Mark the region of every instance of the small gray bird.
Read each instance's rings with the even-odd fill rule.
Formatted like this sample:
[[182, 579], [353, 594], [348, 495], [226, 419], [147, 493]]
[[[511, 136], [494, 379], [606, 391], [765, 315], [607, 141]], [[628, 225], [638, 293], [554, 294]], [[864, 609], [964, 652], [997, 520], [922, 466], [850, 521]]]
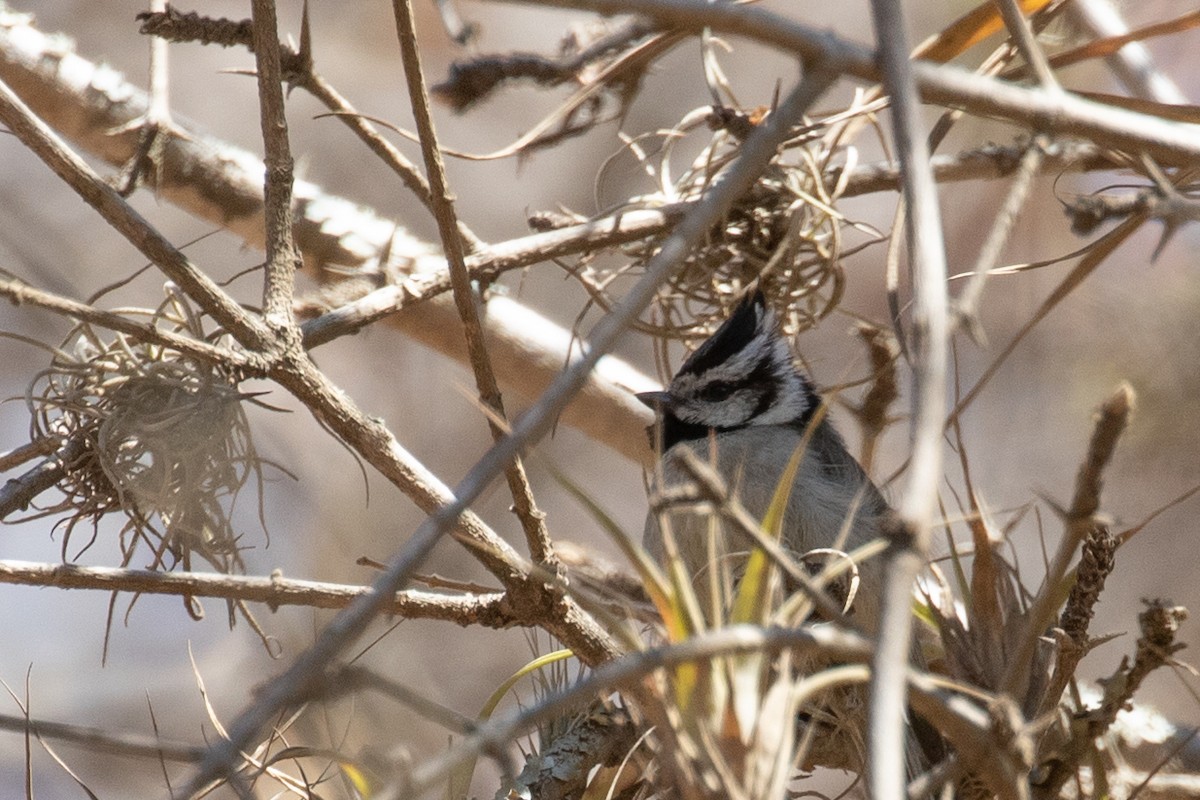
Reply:
[[[639, 394], [638, 398], [658, 412], [650, 434], [662, 457], [651, 484], [652, 494], [691, 483], [692, 478], [682, 465], [685, 450], [714, 465], [730, 491], [756, 520], [762, 521], [791, 458], [802, 448], [803, 456], [792, 483], [779, 544], [799, 560], [813, 549], [832, 548], [847, 554], [880, 536], [880, 527], [891, 509], [823, 414], [821, 401], [807, 377], [797, 369], [761, 292], [755, 292], [686, 360], [665, 391]], [[737, 577], [748, 546], [742, 542], [712, 541], [712, 515], [670, 505], [661, 515], [651, 510], [644, 529], [644, 547], [662, 564], [665, 558], [661, 518], [667, 519], [677, 550], [705, 608], [709, 608], [707, 570], [720, 567], [725, 575]], [[822, 734], [812, 738], [809, 756], [813, 763], [853, 769], [862, 767], [857, 735], [843, 732], [865, 725], [865, 690], [858, 686], [834, 694], [823, 715]], [[879, 573], [877, 559], [856, 564], [861, 582], [849, 613], [867, 632], [877, 630]], [[917, 736], [906, 743], [909, 776], [915, 776], [941, 752], [940, 739], [918, 718]], [[914, 663], [920, 663], [920, 652], [914, 643]]]
[[[665, 391], [639, 394], [637, 398], [657, 411], [657, 422], [650, 430], [654, 446], [661, 448], [661, 460], [651, 490], [675, 487], [691, 481], [681, 464], [681, 452], [690, 450], [715, 466], [730, 490], [756, 520], [762, 520], [791, 457], [803, 446], [804, 454], [792, 486], [782, 527], [781, 546], [798, 556], [817, 548], [833, 548], [848, 552], [876, 538], [881, 521], [890, 508], [819, 409], [822, 402], [807, 377], [794, 366], [791, 354], [760, 291], [745, 299], [719, 329], [686, 360]], [[691, 509], [666, 511], [681, 559], [692, 575], [699, 576], [709, 565], [709, 519]], [[648, 515], [643, 541], [648, 551], [662, 563], [664, 556], [659, 514]], [[863, 574], [864, 588], [854, 606], [855, 618], [871, 630], [877, 610]], [[721, 542], [717, 552], [730, 553], [733, 544]], [[710, 448], [715, 449], [715, 460], [710, 462]]]
[[[639, 394], [639, 399], [657, 411], [657, 422], [649, 431], [662, 456], [650, 489], [660, 492], [692, 482], [681, 461], [687, 449], [715, 467], [730, 491], [756, 520], [762, 521], [791, 458], [802, 448], [803, 456], [792, 483], [779, 543], [798, 558], [815, 549], [833, 548], [846, 554], [879, 537], [881, 527], [891, 509], [825, 417], [819, 397], [807, 377], [797, 369], [761, 292], [755, 292], [686, 360], [665, 391]], [[699, 579], [717, 560], [734, 559], [727, 574], [739, 574], [738, 549], [744, 554], [746, 545], [720, 541], [710, 544], [711, 514], [697, 513], [694, 508], [669, 508], [665, 512], [679, 556], [688, 572]], [[853, 619], [871, 634], [876, 631], [879, 609], [879, 572], [877, 559], [856, 565], [862, 580], [852, 606]], [[814, 738], [810, 756], [823, 765], [856, 768], [861, 765], [855, 738], [830, 731]], [[914, 734], [905, 744], [910, 778], [944, 754], [941, 739], [925, 721], [913, 717]], [[859, 726], [863, 724], [865, 693], [850, 688], [832, 702], [844, 710], [834, 717]], [[661, 564], [665, 558], [660, 515], [652, 511], [647, 518], [643, 544]], [[914, 640], [912, 662], [923, 664], [920, 644]], [[706, 580], [695, 580], [698, 596], [707, 598]]]

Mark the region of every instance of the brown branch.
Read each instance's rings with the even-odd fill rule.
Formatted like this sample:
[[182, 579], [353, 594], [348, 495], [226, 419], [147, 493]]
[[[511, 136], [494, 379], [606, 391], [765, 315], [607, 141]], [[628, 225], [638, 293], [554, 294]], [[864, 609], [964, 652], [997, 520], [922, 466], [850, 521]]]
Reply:
[[912, 586], [926, 561], [942, 465], [941, 449], [946, 387], [948, 311], [946, 258], [936, 190], [929, 164], [929, 147], [921, 126], [914, 66], [910, 59], [905, 15], [900, 0], [872, 0], [871, 4], [882, 84], [891, 99], [893, 138], [902, 171], [905, 228], [908, 262], [915, 272], [911, 343], [908, 348], [913, 372], [910, 467], [895, 523], [884, 530], [890, 541], [883, 557], [878, 639], [873, 657], [868, 712], [866, 782], [872, 800], [903, 797], [905, 785], [905, 670], [911, 653]]
[[0, 278], [0, 297], [6, 298], [16, 305], [30, 304], [84, 322], [90, 323], [128, 335], [135, 340], [158, 344], [207, 364], [224, 364], [230, 366], [246, 366], [251, 362], [243, 353], [191, 338], [136, 321], [124, 315], [100, 310], [83, 303], [35, 288], [16, 278]]
[[[393, 8], [409, 95], [431, 190], [431, 200], [447, 262], [454, 300], [464, 329], [469, 357], [481, 401], [495, 417], [487, 420], [494, 441], [499, 441], [507, 432], [506, 417], [502, 398], [487, 349], [476, 304], [478, 300], [465, 260], [464, 243], [458, 233], [457, 217], [431, 113], [428, 93], [419, 57], [411, 0], [393, 0]], [[537, 508], [521, 458], [515, 457], [505, 470], [509, 490], [514, 502], [513, 508], [522, 526], [534, 564], [546, 566], [552, 573], [556, 569], [553, 547], [544, 521], [545, 515]]]
[[[451, 497], [448, 488], [404, 450], [384, 426], [366, 416], [297, 348], [286, 347], [269, 360], [263, 357], [275, 349], [276, 338], [258, 319], [238, 306], [139, 215], [49, 130], [0, 82], [0, 116], [27, 146], [40, 156], [108, 220], [222, 325], [258, 354], [248, 357], [249, 366], [287, 388], [319, 418], [427, 513], [444, 506]], [[502, 581], [524, 573], [520, 557], [474, 514], [464, 514], [456, 527], [464, 541], [473, 543], [472, 552]]]
[[37, 457], [50, 455], [56, 450], [60, 442], [56, 437], [44, 437], [17, 447], [5, 453], [0, 453], [0, 472], [4, 472], [12, 469]]
[[[285, 79], [309, 92], [353, 131], [368, 148], [390, 167], [424, 206], [432, 210], [429, 184], [413, 163], [377, 131], [373, 124], [359, 113], [328, 81], [315, 71], [306, 17], [303, 28], [301, 48], [298, 52], [285, 42], [277, 42]], [[237, 46], [256, 52], [251, 20], [236, 22], [226, 19], [215, 19], [194, 13], [185, 13], [169, 8], [163, 13], [141, 13], [136, 18], [142, 22], [141, 32], [172, 42], [198, 42], [202, 44], [216, 43], [226, 47]], [[458, 231], [469, 241], [478, 241], [461, 222]]]
[[[144, 92], [75, 54], [61, 38], [46, 37], [30, 25], [30, 17], [0, 9], [0, 79], [10, 84], [43, 118], [96, 157], [120, 167], [136, 152], [137, 136], [123, 127], [145, 116], [148, 103]], [[252, 246], [264, 248], [262, 165], [256, 156], [200, 133], [171, 125], [166, 128], [161, 168], [154, 181], [160, 197], [239, 236]], [[309, 266], [342, 265], [358, 268], [363, 275], [378, 278], [383, 270], [422, 272], [446, 267], [429, 244], [408, 235], [396, 224], [305, 181], [296, 181], [294, 189], [296, 236]], [[528, 398], [536, 397], [561, 371], [573, 334], [510, 301], [497, 311], [485, 310], [488, 345], [504, 384]], [[620, 383], [639, 390], [653, 386], [652, 381], [616, 358], [607, 358], [564, 414], [562, 420], [632, 459], [643, 460], [648, 451], [642, 431], [647, 421], [645, 410]], [[466, 364], [461, 336], [448, 336], [454, 318], [450, 299], [439, 299], [390, 318], [390, 323], [420, 342]], [[344, 279], [346, 270], [320, 270], [316, 276], [327, 283]]]
[[1075, 571], [1075, 579], [1058, 621], [1062, 633], [1058, 637], [1056, 657], [1052, 675], [1033, 716], [1038, 717], [1050, 712], [1060, 702], [1069, 682], [1075, 679], [1075, 670], [1092, 645], [1089, 640], [1088, 631], [1095, 607], [1099, 600], [1107, 578], [1115, 566], [1115, 552], [1119, 542], [1104, 525], [1096, 525], [1082, 545], [1080, 562]]
[[[975, 115], [997, 117], [1021, 124], [1038, 131], [1087, 138], [1101, 145], [1131, 153], [1144, 153], [1167, 165], [1186, 167], [1200, 158], [1200, 138], [1185, 126], [1169, 123], [1156, 117], [1085, 100], [1068, 94], [1021, 87], [985, 76], [972, 74], [956, 66], [917, 62], [912, 65], [914, 79], [923, 101], [966, 110]], [[843, 74], [874, 83], [881, 79], [877, 54], [871, 49], [849, 41], [827, 31], [814, 29], [763, 8], [738, 4], [711, 4], [698, 0], [520, 0], [531, 4], [572, 8], [607, 14], [633, 13], [646, 15], [676, 29], [697, 32], [706, 27], [751, 38], [801, 58], [836, 62]]]
[[46, 126], [12, 90], [7, 84], [0, 83], [0, 119], [19, 140], [54, 171], [57, 176], [99, 212], [105, 220], [178, 285], [191, 298], [245, 346], [255, 349], [269, 340], [269, 336], [257, 319], [244, 310], [206, 275], [197, 268], [80, 158], [62, 142], [56, 133]]
[[85, 445], [81, 437], [64, 443], [47, 459], [18, 477], [8, 480], [0, 489], [0, 520], [15, 512], [28, 508], [34, 499], [57, 484], [66, 474], [67, 466], [73, 462], [83, 454]]
[[[119, 167], [135, 155], [138, 138], [125, 127], [146, 115], [146, 94], [106, 72], [102, 81], [93, 63], [79, 57], [62, 40], [48, 38], [31, 26], [28, 16], [0, 10], [0, 79], [9, 83], [42, 117], [97, 157]], [[164, 151], [154, 185], [162, 198], [235, 233], [252, 246], [263, 247], [261, 162], [250, 154], [198, 132], [170, 125], [164, 129]], [[425, 281], [424, 274], [441, 270], [447, 288], [444, 262], [426, 243], [407, 235], [395, 224], [358, 205], [327, 194], [311, 183], [297, 180], [294, 191], [297, 240], [309, 264], [348, 264], [377, 279], [379, 254], [388, 253], [390, 266], [417, 273], [411, 280]], [[648, 420], [646, 410], [629, 393], [654, 387], [653, 381], [610, 356], [600, 362], [596, 373], [564, 413], [562, 420], [632, 459], [645, 462], [651, 457], [642, 430]], [[504, 385], [530, 399], [543, 391], [561, 370], [572, 334], [530, 313], [517, 303], [505, 303], [501, 311], [486, 310], [487, 343]], [[561, 235], [557, 245], [547, 246], [546, 258], [619, 243], [663, 230], [672, 220], [663, 218], [661, 229], [646, 220], [643, 234], [626, 227], [626, 220], [653, 212], [638, 211], [573, 229], [526, 237], [488, 247], [498, 260], [516, 252], [523, 264], [536, 262], [537, 237]], [[389, 317], [389, 323], [428, 346], [466, 363], [461, 337], [447, 335], [453, 317], [446, 299], [431, 303], [405, 304], [406, 313]], [[939, 181], [1008, 175], [1020, 159], [1020, 148], [986, 148], [934, 161]], [[1043, 170], [1100, 169], [1115, 165], [1101, 150], [1089, 145], [1062, 143], [1051, 146]], [[859, 166], [847, 179], [846, 195], [895, 189], [899, 175], [893, 164]], [[374, 320], [393, 308], [385, 298], [370, 297]], [[344, 272], [320, 270], [318, 277], [326, 282], [343, 279]], [[405, 290], [394, 287], [379, 290], [394, 297]], [[360, 324], [348, 310], [349, 327]], [[537, 329], [542, 341], [527, 332]]]
[[[252, 27], [262, 134], [264, 145], [265, 184], [264, 193], [264, 213], [267, 254], [263, 292], [263, 319], [278, 339], [276, 346], [299, 345], [292, 314], [292, 299], [294, 291], [294, 272], [300, 265], [293, 237], [292, 194], [294, 162], [291, 155], [282, 86], [283, 79], [274, 0], [252, 0]], [[304, 25], [307, 32], [307, 8]]]
[[[180, 572], [168, 573], [148, 570], [0, 560], [0, 583], [31, 586], [169, 595], [185, 597], [204, 597], [263, 603], [274, 609], [292, 605], [326, 609], [343, 609], [357, 598], [372, 595], [373, 587], [286, 578], [276, 573], [268, 577], [212, 573]], [[405, 618], [447, 621], [463, 626], [478, 625], [493, 628], [506, 628], [518, 624], [507, 607], [502, 593], [452, 595], [418, 590], [395, 592], [391, 600], [382, 604], [385, 613]]]
[[[395, 590], [415, 571], [442, 535], [492, 482], [517, 453], [544, 435], [603, 355], [649, 303], [661, 283], [731, 204], [746, 191], [774, 156], [796, 120], [833, 83], [834, 72], [807, 71], [802, 81], [746, 140], [737, 159], [716, 178], [704, 200], [691, 210], [646, 266], [645, 273], [613, 311], [596, 325], [584, 355], [572, 363], [545, 392], [541, 400], [515, 423], [512, 433], [488, 450], [455, 488], [453, 502], [436, 512], [420, 526], [375, 584], [381, 595]], [[217, 743], [189, 783], [186, 793], [193, 793], [216, 778], [226, 775], [239, 753], [279, 711], [293, 703], [298, 691], [315, 679], [364, 628], [377, 611], [372, 603], [359, 601], [336, 616], [320, 637], [229, 726], [228, 738]], [[554, 609], [532, 609], [544, 628], [561, 639], [585, 663], [593, 665], [612, 657], [617, 649], [607, 634], [587, 627], [588, 620], [564, 596]], [[518, 596], [518, 614], [523, 610]]]

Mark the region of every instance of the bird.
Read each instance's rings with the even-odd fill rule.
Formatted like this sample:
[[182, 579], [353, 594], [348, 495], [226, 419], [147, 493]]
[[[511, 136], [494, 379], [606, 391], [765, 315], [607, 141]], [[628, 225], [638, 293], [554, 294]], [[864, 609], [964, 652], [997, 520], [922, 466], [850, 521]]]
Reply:
[[[795, 365], [786, 339], [761, 290], [748, 293], [722, 325], [687, 358], [664, 390], [637, 394], [637, 398], [657, 412], [648, 432], [659, 459], [650, 480], [651, 496], [664, 496], [693, 482], [692, 473], [683, 465], [689, 452], [715, 467], [727, 490], [757, 521], [763, 520], [793, 455], [801, 453], [781, 525], [779, 545], [812, 571], [824, 564], [809, 562], [804, 555], [815, 550], [850, 555], [859, 547], [883, 537], [884, 526], [894, 517], [890, 505], [850, 452], [826, 414], [823, 400], [806, 374]], [[679, 559], [693, 582], [699, 609], [715, 609], [710, 590], [716, 582], [703, 579], [709, 569], [725, 567], [719, 574], [736, 579], [750, 546], [721, 540], [721, 527], [712, 525], [712, 512], [697, 511], [695, 504], [654, 508], [653, 502], [644, 527], [644, 548], [662, 565], [670, 555]], [[822, 734], [812, 738], [808, 764], [857, 769], [863, 764], [859, 732], [865, 725], [865, 690], [851, 687], [827, 697], [823, 710], [800, 715], [817, 723]], [[848, 602], [841, 618], [870, 635], [877, 631], [882, 578], [879, 558], [855, 563], [858, 591], [832, 586], [829, 595]], [[940, 741], [923, 720], [912, 718], [916, 736], [907, 736], [906, 757], [909, 776], [915, 776], [940, 753]], [[817, 670], [829, 664], [820, 660], [808, 663], [806, 670]], [[670, 527], [672, 547], [666, 547], [663, 527]], [[913, 663], [924, 660], [914, 643]], [[728, 592], [723, 594], [727, 606], [733, 603]]]
[[[881, 528], [891, 511], [888, 503], [852, 455], [826, 415], [822, 399], [806, 374], [795, 366], [790, 349], [761, 290], [749, 293], [712, 335], [686, 359], [665, 390], [637, 394], [638, 399], [656, 411], [656, 422], [647, 430], [660, 459], [651, 478], [651, 495], [692, 481], [682, 462], [686, 450], [713, 464], [730, 492], [757, 521], [763, 519], [789, 462], [801, 447], [804, 452], [791, 487], [780, 536], [780, 545], [796, 557], [817, 549], [835, 548], [846, 553], [879, 537]], [[710, 567], [709, 519], [691, 509], [668, 510], [647, 515], [643, 540], [645, 549], [661, 564], [665, 559], [661, 516], [667, 516], [679, 558], [694, 578]], [[852, 606], [855, 618], [869, 630], [879, 607], [865, 590]], [[732, 543], [722, 543], [726, 556]]]

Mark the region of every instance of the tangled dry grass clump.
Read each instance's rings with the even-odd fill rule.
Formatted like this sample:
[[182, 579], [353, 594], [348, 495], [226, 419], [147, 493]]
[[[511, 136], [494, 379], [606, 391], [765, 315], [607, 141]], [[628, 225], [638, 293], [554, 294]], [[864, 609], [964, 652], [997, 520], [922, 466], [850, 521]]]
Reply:
[[[262, 490], [262, 462], [256, 452], [243, 404], [254, 396], [240, 392], [237, 369], [220, 363], [204, 362], [160, 344], [135, 341], [120, 333], [106, 334], [87, 323], [79, 323], [53, 352], [50, 365], [32, 380], [25, 399], [31, 413], [31, 441], [70, 443], [70, 451], [62, 460], [61, 498], [37, 511], [36, 516], [56, 518], [63, 530], [62, 549], [64, 560], [76, 560], [94, 542], [100, 518], [115, 512], [127, 517], [119, 538], [124, 565], [133, 564], [142, 547], [148, 548], [148, 568], [194, 568], [196, 557], [223, 572], [241, 569], [241, 536], [230, 519], [238, 497], [251, 484]], [[168, 298], [156, 309], [121, 309], [120, 314], [147, 320], [155, 328], [204, 340], [202, 320], [178, 289], [168, 285]], [[80, 523], [91, 523], [92, 533], [83, 545], [72, 540]]]
[[[886, 238], [880, 232], [850, 219], [837, 208], [845, 181], [829, 181], [830, 174], [846, 175], [855, 157], [854, 136], [875, 123], [867, 105], [856, 105], [795, 129], [757, 180], [710, 229], [705, 241], [686, 256], [660, 291], [637, 328], [652, 337], [664, 365], [669, 343], [682, 340], [689, 349], [713, 332], [752, 283], [764, 292], [789, 337], [808, 329], [839, 306], [846, 285], [843, 258]], [[671, 208], [696, 203], [710, 190], [712, 182], [735, 159], [746, 136], [772, 113], [770, 108], [743, 109], [715, 104], [690, 112], [673, 129], [625, 139], [623, 149], [608, 162], [631, 158], [654, 187], [650, 192], [638, 194], [600, 212], [600, 218], [633, 210]], [[612, 290], [639, 276], [661, 246], [666, 234], [648, 237], [621, 247], [616, 259], [597, 250], [577, 256], [568, 269], [598, 306], [608, 308], [617, 300]], [[860, 241], [846, 242], [847, 230], [857, 231]], [[676, 160], [687, 160], [681, 170]]]

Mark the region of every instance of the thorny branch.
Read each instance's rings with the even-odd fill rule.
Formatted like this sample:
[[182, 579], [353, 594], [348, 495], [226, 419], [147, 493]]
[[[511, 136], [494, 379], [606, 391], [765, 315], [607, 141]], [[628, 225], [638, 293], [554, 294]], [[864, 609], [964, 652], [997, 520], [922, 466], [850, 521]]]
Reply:
[[902, 796], [905, 783], [905, 709], [904, 670], [909, 660], [912, 614], [909, 607], [913, 584], [927, 557], [941, 469], [941, 434], [945, 408], [948, 325], [947, 266], [936, 190], [929, 165], [929, 148], [921, 129], [914, 66], [910, 59], [905, 15], [900, 0], [874, 0], [871, 5], [883, 85], [891, 99], [893, 117], [892, 134], [902, 169], [904, 216], [908, 263], [915, 273], [911, 344], [912, 380], [911, 457], [910, 468], [888, 549], [884, 554], [878, 641], [873, 657], [868, 713], [867, 786], [873, 800]]
[[[0, 562], [0, 583], [62, 588], [228, 599], [263, 603], [272, 609], [292, 605], [329, 609], [343, 609], [357, 598], [374, 592], [370, 587], [286, 578], [279, 574], [263, 577], [214, 573], [197, 573], [82, 566], [71, 564], [48, 564], [7, 560]], [[406, 618], [448, 621], [464, 626], [473, 625], [502, 628], [517, 624], [501, 592], [455, 595], [417, 590], [396, 592], [392, 600], [383, 604], [383, 612]]]
[[[468, 352], [481, 402], [499, 419], [489, 418], [488, 424], [495, 442], [505, 435], [505, 409], [486, 344], [477, 306], [477, 294], [465, 261], [465, 244], [458, 232], [458, 221], [430, 109], [429, 99], [418, 52], [411, 0], [394, 0], [393, 5], [410, 100], [415, 117], [431, 191], [431, 201], [447, 261], [454, 299], [465, 332]], [[521, 523], [533, 561], [554, 571], [553, 549], [542, 512], [536, 506], [522, 460], [515, 456], [504, 472], [514, 504], [513, 509]]]

